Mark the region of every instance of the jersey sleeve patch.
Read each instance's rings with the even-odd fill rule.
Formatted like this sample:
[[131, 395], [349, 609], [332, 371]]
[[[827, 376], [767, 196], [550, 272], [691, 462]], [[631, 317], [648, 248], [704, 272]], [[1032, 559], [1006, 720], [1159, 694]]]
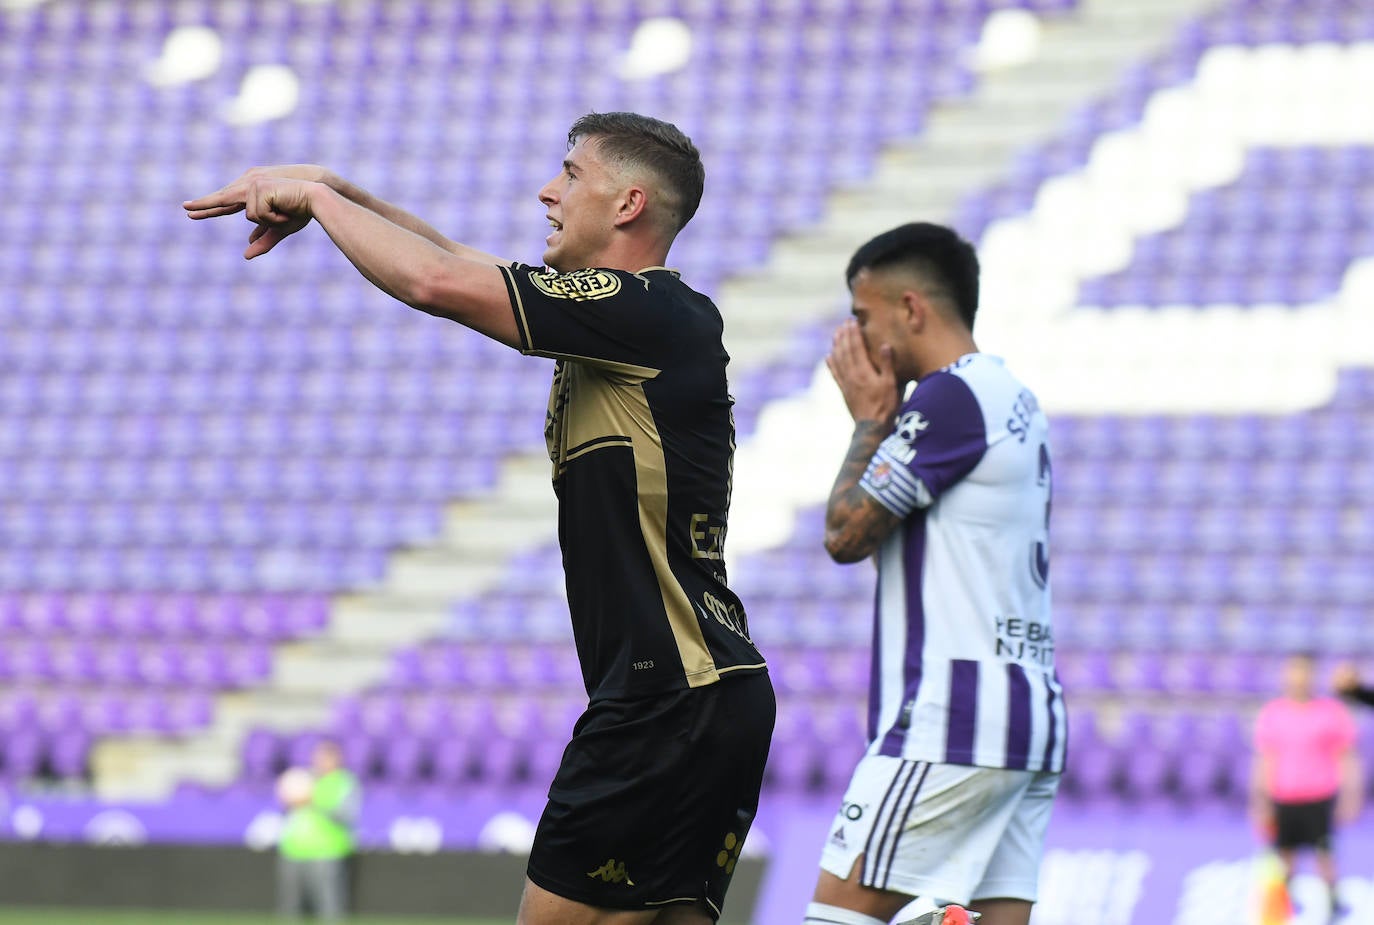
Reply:
[[677, 341], [681, 341], [681, 322], [673, 314], [672, 293], [650, 288], [647, 280], [619, 271], [596, 267], [561, 273], [524, 265], [515, 265], [504, 270], [524, 353], [574, 361], [641, 381], [656, 376], [672, 356]]
[[917, 509], [929, 507], [941, 494], [968, 474], [982, 458], [988, 447], [986, 425], [981, 407], [968, 384], [956, 374], [939, 372], [921, 381], [899, 413], [893, 431], [880, 445], [861, 483], [868, 492], [900, 517]]
[[927, 507], [933, 502], [933, 497], [922, 481], [902, 464], [896, 454], [903, 452], [904, 446], [895, 434], [885, 440], [873, 457], [860, 482], [860, 486], [886, 508], [897, 516], [904, 518], [915, 510]]
[[613, 297], [621, 290], [621, 278], [607, 271], [593, 268], [573, 271], [566, 273], [546, 272], [535, 270], [529, 271], [529, 280], [538, 291], [553, 298], [581, 300], [594, 300]]

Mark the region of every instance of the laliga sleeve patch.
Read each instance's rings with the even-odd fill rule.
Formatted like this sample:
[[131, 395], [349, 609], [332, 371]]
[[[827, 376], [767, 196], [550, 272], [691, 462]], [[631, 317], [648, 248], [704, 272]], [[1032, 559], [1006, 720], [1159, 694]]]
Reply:
[[560, 274], [536, 271], [530, 272], [529, 278], [534, 287], [546, 295], [556, 298], [583, 300], [596, 300], [613, 296], [621, 290], [621, 279], [616, 275], [604, 270], [590, 268]]

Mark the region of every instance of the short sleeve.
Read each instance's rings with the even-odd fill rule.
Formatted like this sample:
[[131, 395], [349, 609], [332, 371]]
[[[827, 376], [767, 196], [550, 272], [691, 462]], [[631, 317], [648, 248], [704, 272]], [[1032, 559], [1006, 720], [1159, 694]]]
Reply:
[[987, 431], [981, 408], [968, 384], [955, 374], [941, 370], [921, 381], [899, 413], [894, 431], [880, 445], [860, 483], [863, 488], [885, 507], [901, 518], [916, 510], [928, 507], [945, 491], [967, 475], [981, 460], [987, 449]]
[[652, 291], [649, 278], [623, 271], [593, 268], [562, 273], [516, 264], [503, 269], [524, 353], [579, 361], [607, 369], [640, 370], [648, 376], [662, 369], [672, 328], [667, 319], [669, 295]]

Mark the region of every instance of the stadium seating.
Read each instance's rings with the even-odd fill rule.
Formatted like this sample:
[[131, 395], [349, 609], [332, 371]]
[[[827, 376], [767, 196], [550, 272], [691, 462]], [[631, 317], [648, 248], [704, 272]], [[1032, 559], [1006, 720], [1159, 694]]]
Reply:
[[[28, 14], [0, 15], [0, 164], [0, 341], [0, 782], [81, 780], [93, 737], [134, 733], [186, 736], [209, 723], [215, 693], [262, 682], [275, 644], [322, 631], [330, 595], [375, 583], [391, 550], [434, 538], [444, 502], [490, 489], [504, 457], [538, 451], [547, 368], [371, 295], [325, 242], [305, 234], [246, 270], [232, 260], [242, 227], [188, 225], [176, 205], [259, 161], [322, 160], [485, 249], [535, 258], [541, 215], [533, 194], [556, 162], [567, 122], [587, 108], [650, 108], [687, 125], [707, 156], [710, 196], [673, 257], [709, 292], [728, 274], [759, 266], [776, 236], [821, 217], [826, 194], [866, 175], [883, 144], [920, 132], [930, 106], [965, 94], [974, 80], [962, 56], [997, 3], [907, 0], [764, 5], [726, 0], [643, 2], [257, 4], [236, 0], [106, 6], [59, 0]], [[1349, 369], [1329, 407], [1296, 415], [1084, 416], [1055, 419], [1054, 582], [1062, 677], [1073, 701], [1070, 795], [1084, 799], [1236, 800], [1245, 791], [1248, 713], [1274, 684], [1278, 655], [1299, 647], [1334, 656], [1374, 650], [1374, 467], [1374, 371]], [[448, 636], [395, 653], [387, 682], [335, 703], [329, 727], [290, 734], [255, 729], [242, 743], [242, 788], [258, 794], [327, 731], [377, 790], [546, 782], [582, 701], [561, 595], [558, 551], [543, 548], [510, 564], [511, 581], [479, 599], [455, 603]], [[1353, 259], [1374, 256], [1374, 148], [1254, 149], [1236, 183], [1192, 197], [1184, 225], [1140, 239], [1127, 269], [1083, 282], [1078, 301], [1109, 311], [1121, 305], [1307, 303], [1330, 297]], [[768, 783], [779, 792], [833, 793], [847, 777], [862, 736], [872, 571], [830, 566], [819, 546], [820, 512], [805, 511], [785, 546], [731, 563], [782, 700]], [[1059, 138], [1023, 154], [1010, 176], [964, 201], [955, 224], [976, 239], [993, 221], [1028, 210], [1044, 181], [1083, 163], [1096, 138], [1137, 122], [1151, 93], [1190, 78], [1202, 52], [1215, 44], [1374, 39], [1374, 11], [1355, 1], [1237, 0], [1183, 30], [1170, 51], [1129, 71], [1118, 92], [1077, 114]], [[686, 70], [644, 82], [621, 81], [605, 68], [647, 14], [681, 16], [699, 43]], [[297, 112], [271, 125], [229, 127], [215, 116], [249, 66], [285, 62], [301, 77]], [[137, 77], [176, 24], [209, 23], [223, 35], [225, 62], [212, 77], [154, 88]], [[790, 359], [736, 377], [741, 436], [748, 436], [761, 405], [808, 382], [829, 328], [801, 326]], [[1071, 2], [1030, 0], [1017, 5], [1057, 13]]]
[[[930, 103], [965, 91], [971, 78], [961, 54], [996, 3], [870, 2], [848, 12], [822, 4], [773, 11], [730, 1], [630, 6], [597, 3], [449, 4], [262, 5], [228, 0], [100, 8], [62, 0], [0, 18], [0, 191], [12, 205], [1, 216], [0, 328], [0, 605], [6, 644], [0, 664], [0, 727], [20, 737], [0, 767], [10, 777], [70, 773], [82, 762], [33, 761], [75, 715], [90, 734], [187, 731], [205, 722], [211, 693], [264, 679], [272, 644], [322, 627], [326, 595], [376, 582], [389, 550], [435, 537], [442, 502], [489, 489], [503, 456], [538, 450], [547, 368], [368, 294], [321, 239], [291, 241], [292, 257], [244, 270], [231, 259], [239, 228], [188, 225], [176, 205], [260, 161], [320, 160], [419, 209], [456, 237], [502, 253], [534, 255], [541, 215], [532, 195], [556, 163], [568, 122], [587, 108], [651, 108], [688, 124], [711, 165], [711, 196], [674, 255], [709, 292], [724, 274], [758, 264], [775, 234], [816, 218], [830, 188], [863, 177], [883, 142], [918, 130]], [[654, 12], [680, 16], [693, 30], [698, 48], [685, 71], [650, 81], [621, 81], [603, 67]], [[284, 62], [298, 74], [303, 94], [295, 113], [270, 125], [230, 126], [218, 117], [250, 67]], [[207, 24], [222, 37], [223, 63], [211, 74], [169, 86], [143, 80], [174, 27]], [[165, 713], [162, 686], [184, 690], [196, 706]], [[821, 133], [793, 112], [829, 110], [833, 123]], [[788, 387], [786, 380], [755, 379], [755, 402]], [[728, 205], [740, 196], [781, 205], [739, 213]], [[919, 14], [928, 30], [892, 29], [902, 16]], [[1026, 0], [1023, 5], [1058, 10], [1059, 0]], [[35, 703], [43, 723], [22, 719]]]

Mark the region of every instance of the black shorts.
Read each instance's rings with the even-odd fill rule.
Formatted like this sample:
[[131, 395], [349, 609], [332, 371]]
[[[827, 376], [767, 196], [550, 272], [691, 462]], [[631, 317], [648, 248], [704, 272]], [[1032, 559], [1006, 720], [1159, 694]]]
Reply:
[[730, 676], [712, 685], [639, 700], [595, 702], [580, 718], [549, 792], [549, 801], [539, 823], [529, 861], [528, 876], [537, 886], [570, 900], [608, 909], [651, 909], [674, 903], [699, 903], [718, 918], [735, 864], [756, 811], [775, 717], [775, 698], [767, 672]]
[[1282, 849], [1311, 847], [1328, 852], [1331, 848], [1335, 799], [1330, 798], [1320, 801], [1297, 803], [1274, 802], [1275, 830], [1274, 847]]

